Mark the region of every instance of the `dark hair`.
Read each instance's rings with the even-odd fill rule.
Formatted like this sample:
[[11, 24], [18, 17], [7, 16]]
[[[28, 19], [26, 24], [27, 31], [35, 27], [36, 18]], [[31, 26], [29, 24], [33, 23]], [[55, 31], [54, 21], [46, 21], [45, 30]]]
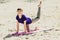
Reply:
[[21, 10], [22, 11], [24, 10], [20, 8], [18, 8], [17, 11]]

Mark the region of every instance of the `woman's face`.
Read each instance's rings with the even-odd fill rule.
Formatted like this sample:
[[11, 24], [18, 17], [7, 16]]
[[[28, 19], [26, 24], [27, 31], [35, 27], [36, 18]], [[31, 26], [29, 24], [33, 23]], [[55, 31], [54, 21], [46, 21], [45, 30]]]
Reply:
[[18, 15], [22, 15], [23, 13], [23, 11], [21, 10], [16, 11], [18, 12]]

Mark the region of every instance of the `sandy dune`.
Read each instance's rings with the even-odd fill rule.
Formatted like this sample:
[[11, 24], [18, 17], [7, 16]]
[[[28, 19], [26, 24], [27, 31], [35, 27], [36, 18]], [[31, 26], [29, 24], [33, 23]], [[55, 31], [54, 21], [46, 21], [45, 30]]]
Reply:
[[[43, 0], [42, 3], [41, 13], [41, 17], [40, 20], [33, 24], [33, 23], [30, 25], [30, 29], [34, 29], [34, 27], [39, 27], [40, 29], [40, 31], [31, 35], [27, 35], [16, 37], [7, 38], [6, 40], [60, 40], [60, 0]], [[18, 8], [22, 8], [23, 9], [25, 14], [29, 17], [31, 18], [35, 18], [36, 17], [37, 9], [38, 8], [37, 5], [39, 1], [33, 2], [29, 3], [31, 2], [29, 2], [24, 1], [23, 3], [23, 0], [22, 1], [20, 0], [14, 0], [6, 3], [2, 3], [2, 5], [0, 2], [0, 40], [3, 40], [3, 36], [4, 38], [7, 34], [17, 31], [15, 30], [16, 28], [16, 22], [15, 18], [17, 13], [16, 10]], [[20, 24], [21, 28], [20, 26], [20, 31], [23, 31], [24, 29], [22, 24]], [[50, 30], [51, 29], [53, 30]], [[43, 31], [44, 30], [46, 31]]]

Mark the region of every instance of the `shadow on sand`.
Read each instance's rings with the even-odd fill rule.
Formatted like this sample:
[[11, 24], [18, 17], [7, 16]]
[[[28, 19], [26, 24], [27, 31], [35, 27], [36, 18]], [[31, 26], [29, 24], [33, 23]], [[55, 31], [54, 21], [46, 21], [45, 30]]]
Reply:
[[32, 34], [34, 33], [29, 33], [22, 32], [18, 33], [15, 33], [9, 34], [2, 39], [5, 40], [6, 38], [15, 37], [26, 35]]

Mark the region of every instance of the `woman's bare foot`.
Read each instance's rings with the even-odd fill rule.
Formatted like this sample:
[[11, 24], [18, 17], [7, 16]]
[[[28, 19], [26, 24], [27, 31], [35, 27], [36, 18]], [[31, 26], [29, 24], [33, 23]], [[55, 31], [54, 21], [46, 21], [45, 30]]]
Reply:
[[34, 31], [39, 30], [39, 28], [37, 27], [35, 27]]
[[41, 0], [38, 6], [39, 7], [41, 7], [42, 2]]

